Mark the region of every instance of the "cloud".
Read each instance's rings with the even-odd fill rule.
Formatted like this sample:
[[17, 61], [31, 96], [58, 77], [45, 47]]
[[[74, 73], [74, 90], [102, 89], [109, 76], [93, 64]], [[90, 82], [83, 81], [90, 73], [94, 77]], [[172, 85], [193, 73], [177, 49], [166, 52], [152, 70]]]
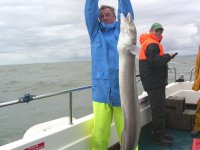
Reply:
[[[1, 61], [0, 64], [47, 62], [62, 61], [67, 61], [77, 59], [90, 59], [90, 43], [85, 24], [84, 17], [84, 6], [85, 0], [37, 0], [14, 0], [10, 1], [6, 0], [0, 0], [0, 58], [6, 62]], [[196, 54], [198, 43], [200, 43], [200, 20], [198, 19], [200, 14], [200, 1], [192, 0], [148, 0], [144, 1], [138, 0], [132, 0], [135, 16], [135, 21], [138, 32], [138, 40], [140, 34], [148, 31], [152, 23], [156, 22], [160, 22], [165, 28], [163, 41], [166, 51], [180, 51], [180, 53], [188, 55], [188, 49], [192, 50], [190, 54]], [[116, 1], [100, 0], [99, 5], [104, 4], [111, 5], [117, 7]]]
[[164, 26], [165, 30], [163, 36], [164, 36], [163, 41], [166, 50], [172, 49], [176, 50], [181, 49], [185, 49], [193, 47], [193, 48], [197, 50], [197, 45], [200, 41], [196, 37], [198, 36], [197, 32], [196, 25], [199, 21], [200, 7], [200, 2], [198, 1], [190, 0], [192, 1], [186, 0], [170, 0], [166, 1], [162, 0], [155, 0], [148, 2], [144, 3], [137, 0], [136, 1], [135, 11], [136, 17], [137, 26], [138, 28], [140, 33], [145, 31], [146, 32], [149, 30], [150, 26], [153, 22], [159, 22]]
[[[65, 61], [75, 59], [90, 57], [89, 40], [85, 26], [84, 20], [83, 11], [84, 2], [76, 1], [72, 2], [68, 0], [59, 0], [41, 1], [43, 0], [25, 1], [20, 0], [6, 1], [2, 0], [0, 4], [0, 54], [1, 60], [5, 59], [1, 64], [23, 63], [51, 61]], [[82, 7], [77, 7], [82, 3]]]

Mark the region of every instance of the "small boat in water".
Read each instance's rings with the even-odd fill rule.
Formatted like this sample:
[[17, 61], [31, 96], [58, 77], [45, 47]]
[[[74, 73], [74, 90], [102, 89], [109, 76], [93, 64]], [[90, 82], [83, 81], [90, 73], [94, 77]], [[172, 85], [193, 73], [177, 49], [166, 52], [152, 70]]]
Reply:
[[[74, 119], [71, 112], [70, 116], [61, 118], [35, 125], [29, 128], [25, 133], [22, 139], [18, 140], [2, 146], [0, 146], [0, 150], [44, 150], [42, 149], [51, 150], [57, 150], [55, 149], [64, 150], [91, 150], [91, 134], [93, 127], [93, 114], [88, 115], [78, 119]], [[140, 111], [142, 127], [139, 143], [139, 149], [144, 150], [165, 150], [165, 148], [151, 144], [149, 129], [149, 125], [151, 121], [151, 112], [147, 94], [148, 93], [144, 92], [138, 97], [140, 105]], [[200, 97], [200, 92], [192, 91], [193, 81], [177, 80], [180, 82], [174, 82], [169, 84], [166, 88], [166, 98], [171, 96], [180, 97], [184, 97], [185, 103], [189, 106], [193, 106], [194, 110], [197, 102]], [[167, 129], [174, 137], [174, 145], [169, 149], [178, 150], [186, 150], [190, 149], [192, 142], [193, 137], [190, 136], [190, 131], [173, 129]], [[10, 105], [22, 102], [23, 100], [26, 102], [30, 100], [40, 99], [46, 97], [48, 97], [65, 93], [70, 93], [70, 95], [75, 91], [91, 88], [91, 86], [87, 86], [85, 87], [77, 88], [45, 95], [35, 96], [28, 95], [23, 99], [19, 101], [18, 100], [0, 104], [0, 107], [4, 107]], [[119, 150], [119, 146], [118, 141], [117, 134], [115, 130], [115, 125], [116, 124], [112, 123], [109, 150]], [[72, 95], [69, 100], [72, 101]], [[192, 75], [192, 69], [191, 72]]]

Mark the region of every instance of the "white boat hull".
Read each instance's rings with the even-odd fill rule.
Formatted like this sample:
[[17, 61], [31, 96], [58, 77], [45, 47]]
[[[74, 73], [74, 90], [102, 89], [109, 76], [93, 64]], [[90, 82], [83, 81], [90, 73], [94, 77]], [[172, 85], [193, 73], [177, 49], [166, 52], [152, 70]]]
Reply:
[[[48, 122], [43, 123], [32, 127], [27, 131], [22, 139], [5, 145], [0, 147], [0, 150], [37, 150], [44, 149], [49, 150], [53, 150], [57, 149], [62, 150], [91, 150], [91, 134], [93, 127], [93, 116], [92, 114], [79, 119], [74, 119], [72, 125], [70, 125], [67, 117], [58, 119]], [[196, 92], [191, 90], [193, 82], [184, 82], [180, 83], [172, 83], [167, 86], [166, 93], [166, 97], [173, 95], [180, 96], [184, 96], [186, 99], [186, 103], [191, 103], [196, 104], [196, 103], [200, 96], [200, 92]], [[144, 91], [139, 97], [140, 104], [141, 108], [140, 109], [142, 127], [147, 124], [151, 121], [151, 115], [149, 103], [147, 97], [147, 95]], [[110, 146], [118, 142], [117, 136], [114, 123], [113, 122], [111, 130]]]

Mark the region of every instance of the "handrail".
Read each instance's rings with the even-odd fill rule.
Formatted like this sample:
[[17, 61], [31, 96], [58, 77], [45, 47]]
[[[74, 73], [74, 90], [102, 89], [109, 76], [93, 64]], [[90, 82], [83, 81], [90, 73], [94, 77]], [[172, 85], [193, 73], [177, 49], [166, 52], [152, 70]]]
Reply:
[[[63, 94], [68, 93], [69, 93], [69, 113], [70, 115], [69, 120], [69, 124], [73, 124], [72, 119], [72, 92], [83, 90], [88, 89], [92, 87], [90, 84], [89, 86], [87, 86], [76, 88], [71, 89], [62, 91], [54, 92], [55, 93], [50, 93], [42, 95], [32, 97], [31, 101], [34, 100], [41, 99], [49, 97]], [[15, 100], [8, 102], [0, 103], [0, 107], [4, 107], [10, 105], [12, 105], [20, 103], [25, 103], [19, 99], [20, 100]]]
[[168, 69], [172, 70], [170, 69], [174, 69], [174, 82], [176, 82], [176, 70], [175, 66], [171, 66], [173, 67], [168, 67]]
[[195, 67], [194, 65], [191, 69], [190, 74], [190, 83], [192, 80], [192, 75], [193, 71], [195, 68]]
[[[65, 90], [52, 93], [44, 94], [45, 95], [34, 96], [31, 101], [34, 100], [41, 99], [49, 97], [63, 94], [72, 92], [86, 89], [93, 87], [90, 85], [88, 86], [81, 87]], [[12, 101], [1, 103], [0, 102], [0, 107], [2, 107], [6, 106], [20, 103], [25, 103], [20, 100], [14, 100]]]
[[[71, 92], [87, 89], [93, 87], [90, 85], [82, 87], [81, 87], [65, 90], [52, 93], [50, 93], [42, 95], [37, 96], [33, 95], [32, 95], [31, 99], [32, 98], [31, 100], [27, 101], [20, 100], [23, 98], [19, 98], [18, 100], [9, 101], [9, 102], [0, 103], [0, 107], [2, 107], [16, 104], [21, 103], [23, 103], [35, 100], [49, 97], [63, 94], [68, 93], [73, 93]], [[138, 77], [141, 75], [137, 74], [136, 77]], [[30, 94], [26, 94], [24, 95], [28, 95]], [[71, 95], [70, 97], [72, 97]]]
[[[17, 100], [10, 101], [2, 103], [0, 103], [0, 107], [3, 107], [16, 104], [23, 103], [28, 103], [30, 101], [41, 99], [54, 96], [63, 94], [68, 93], [69, 93], [69, 116], [70, 114], [69, 120], [69, 124], [73, 124], [72, 119], [72, 94], [73, 92], [83, 90], [88, 89], [92, 87], [91, 85], [87, 85], [89, 86], [80, 87], [66, 90], [60, 91], [55, 92], [42, 95], [38, 95], [38, 96], [35, 95], [25, 94], [24, 97], [21, 97]], [[136, 77], [140, 77], [139, 73], [138, 75], [137, 73]], [[29, 97], [28, 98], [28, 99], [25, 98]]]

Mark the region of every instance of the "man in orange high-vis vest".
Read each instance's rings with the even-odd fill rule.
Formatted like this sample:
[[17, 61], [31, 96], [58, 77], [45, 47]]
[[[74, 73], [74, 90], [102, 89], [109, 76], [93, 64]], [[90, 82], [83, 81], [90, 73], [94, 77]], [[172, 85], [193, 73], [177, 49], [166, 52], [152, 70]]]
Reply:
[[168, 74], [168, 68], [167, 63], [176, 55], [174, 54], [165, 54], [164, 51], [163, 47], [161, 43], [163, 30], [164, 30], [162, 25], [158, 23], [154, 23], [151, 27], [150, 29], [150, 33], [148, 34], [142, 34], [140, 37], [140, 42], [141, 46], [139, 56], [139, 68], [140, 76], [144, 89], [147, 93], [150, 101], [151, 112], [152, 118], [152, 140], [154, 144], [158, 144], [162, 146], [172, 146], [172, 144], [173, 138], [170, 136], [165, 134], [165, 96], [166, 96], [165, 92], [165, 88], [167, 84]]

